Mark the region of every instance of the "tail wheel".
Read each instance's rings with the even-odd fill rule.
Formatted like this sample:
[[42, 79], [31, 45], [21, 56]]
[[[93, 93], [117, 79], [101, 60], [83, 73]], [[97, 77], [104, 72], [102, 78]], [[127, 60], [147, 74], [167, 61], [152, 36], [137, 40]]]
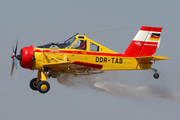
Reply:
[[29, 85], [32, 90], [37, 91], [38, 89], [37, 90], [36, 79], [38, 78], [34, 78], [30, 81]]
[[158, 73], [154, 73], [154, 78], [157, 79], [159, 78], [159, 74]]
[[49, 91], [50, 87], [49, 83], [46, 81], [40, 81], [37, 86], [38, 91], [41, 93], [47, 93]]

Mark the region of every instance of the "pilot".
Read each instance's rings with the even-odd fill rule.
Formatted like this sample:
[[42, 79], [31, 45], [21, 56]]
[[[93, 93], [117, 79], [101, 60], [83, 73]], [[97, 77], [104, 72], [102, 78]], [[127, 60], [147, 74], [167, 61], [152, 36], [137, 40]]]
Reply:
[[80, 43], [79, 49], [85, 50], [86, 48], [86, 42], [82, 40], [81, 41], [81, 45]]

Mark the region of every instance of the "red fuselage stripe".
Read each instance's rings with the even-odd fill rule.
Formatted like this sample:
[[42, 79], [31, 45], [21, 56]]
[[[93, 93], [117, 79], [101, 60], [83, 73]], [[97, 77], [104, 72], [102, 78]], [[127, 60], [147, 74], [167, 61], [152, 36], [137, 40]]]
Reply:
[[80, 54], [93, 55], [106, 56], [121, 57], [127, 57], [123, 55], [125, 54], [120, 54], [116, 53], [118, 54], [107, 53], [93, 52], [80, 51], [76, 51], [62, 50], [47, 50], [37, 49], [33, 52], [37, 52], [52, 53], [65, 53], [76, 54]]

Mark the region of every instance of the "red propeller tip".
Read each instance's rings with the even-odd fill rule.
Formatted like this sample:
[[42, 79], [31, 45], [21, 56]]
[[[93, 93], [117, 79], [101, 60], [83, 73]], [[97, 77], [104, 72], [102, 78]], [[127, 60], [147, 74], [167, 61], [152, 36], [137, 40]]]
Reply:
[[12, 54], [11, 58], [15, 57], [13, 56]]

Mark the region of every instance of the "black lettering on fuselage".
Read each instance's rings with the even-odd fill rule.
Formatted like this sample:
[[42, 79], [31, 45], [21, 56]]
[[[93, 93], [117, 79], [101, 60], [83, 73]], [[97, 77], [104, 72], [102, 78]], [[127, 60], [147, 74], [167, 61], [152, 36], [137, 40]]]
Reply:
[[116, 58], [115, 63], [118, 63], [118, 58]]
[[109, 59], [106, 57], [96, 57], [95, 60], [95, 62], [102, 63], [107, 63], [108, 61], [108, 64], [111, 60], [111, 63], [118, 64], [122, 64], [123, 63], [123, 59], [121, 58], [113, 58]]
[[96, 60], [94, 61], [102, 63], [107, 63], [107, 58], [105, 57], [96, 57]]
[[123, 59], [121, 58], [119, 58], [119, 64], [122, 64], [123, 63]]
[[112, 58], [112, 63], [114, 63], [114, 59], [116, 58]]
[[96, 62], [99, 62], [99, 57], [96, 57]]
[[107, 63], [107, 59], [108, 58], [104, 57], [104, 63]]
[[123, 59], [121, 58], [112, 58], [112, 63], [118, 64], [122, 64], [123, 63]]
[[100, 58], [100, 63], [104, 62], [103, 61], [103, 58], [101, 56]]

